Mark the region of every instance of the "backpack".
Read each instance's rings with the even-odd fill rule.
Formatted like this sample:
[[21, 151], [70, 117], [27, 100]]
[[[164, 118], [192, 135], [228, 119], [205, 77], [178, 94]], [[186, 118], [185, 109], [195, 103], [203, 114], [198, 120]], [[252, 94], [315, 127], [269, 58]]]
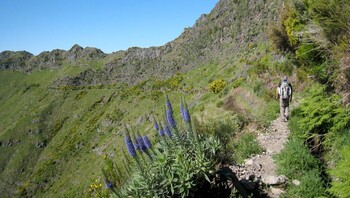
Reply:
[[291, 95], [291, 91], [292, 91], [290, 86], [289, 85], [288, 81], [282, 81], [280, 89], [281, 89], [281, 95], [282, 99], [289, 99]]

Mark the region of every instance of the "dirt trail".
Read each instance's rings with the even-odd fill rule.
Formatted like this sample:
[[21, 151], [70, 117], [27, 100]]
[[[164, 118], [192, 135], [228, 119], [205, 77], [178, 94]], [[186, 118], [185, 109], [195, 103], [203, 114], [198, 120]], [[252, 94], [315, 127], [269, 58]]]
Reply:
[[[276, 183], [275, 185], [281, 184], [285, 182], [286, 178], [282, 176], [278, 176], [276, 173], [276, 166], [272, 157], [277, 154], [281, 152], [284, 146], [287, 141], [288, 136], [290, 132], [288, 128], [288, 123], [283, 121], [280, 117], [273, 121], [271, 125], [265, 133], [260, 133], [257, 138], [257, 140], [260, 145], [265, 151], [262, 155], [256, 159], [256, 163], [261, 163], [261, 170], [257, 174], [261, 174], [261, 178], [263, 182], [273, 185]], [[283, 192], [281, 189], [270, 187], [269, 197], [278, 197]], [[273, 181], [274, 178], [280, 181]]]
[[273, 156], [281, 152], [287, 140], [289, 134], [288, 123], [277, 117], [265, 131], [259, 133], [257, 139], [258, 143], [265, 151], [261, 154], [252, 156], [252, 157], [246, 160], [244, 164], [237, 166], [232, 167], [233, 170], [237, 175], [243, 185], [247, 189], [253, 190], [257, 184], [260, 186], [268, 186], [267, 197], [275, 198], [280, 197], [281, 193], [284, 193], [283, 188], [280, 187], [286, 182], [287, 178], [282, 175], [277, 175], [276, 170], [276, 166], [273, 159]]

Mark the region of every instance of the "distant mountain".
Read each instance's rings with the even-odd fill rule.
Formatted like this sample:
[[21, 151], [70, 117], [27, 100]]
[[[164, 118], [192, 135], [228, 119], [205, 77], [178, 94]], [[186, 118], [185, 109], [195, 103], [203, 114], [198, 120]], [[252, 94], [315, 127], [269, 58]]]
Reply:
[[[35, 70], [50, 69], [56, 69], [67, 63], [72, 64], [81, 64], [81, 62], [96, 60], [103, 60], [103, 65], [101, 70], [97, 71], [85, 71], [75, 77], [59, 79], [55, 84], [58, 85], [87, 85], [92, 83], [107, 84], [118, 82], [125, 82], [134, 84], [150, 77], [155, 76], [163, 78], [168, 77], [178, 72], [185, 72], [211, 62], [223, 62], [228, 63], [240, 52], [248, 51], [252, 47], [252, 43], [263, 42], [267, 39], [267, 26], [269, 22], [276, 19], [277, 5], [274, 1], [243, 1], [221, 0], [209, 14], [203, 14], [196, 22], [193, 27], [185, 28], [183, 32], [179, 37], [163, 46], [159, 47], [142, 48], [134, 47], [124, 51], [118, 51], [111, 54], [104, 54], [101, 50], [94, 48], [82, 48], [77, 45], [73, 46], [69, 51], [58, 50], [54, 50], [50, 52], [43, 52], [37, 56], [28, 55], [24, 57], [18, 55], [14, 56], [8, 54], [19, 54], [25, 52], [2, 52], [0, 56], [0, 68], [12, 69], [30, 72]], [[88, 78], [95, 78], [94, 80]]]
[[77, 59], [81, 60], [85, 60], [89, 61], [103, 58], [107, 55], [100, 50], [96, 48], [86, 47], [88, 48], [83, 48], [78, 45], [74, 45], [70, 50], [66, 51], [57, 49], [49, 52], [47, 51], [43, 52], [36, 56], [35, 56], [28, 52], [24, 51], [15, 52], [9, 51], [5, 51], [0, 53], [0, 69], [10, 69], [22, 71], [27, 72], [31, 72], [34, 70], [53, 69], [57, 69], [61, 67], [65, 63], [74, 63]]

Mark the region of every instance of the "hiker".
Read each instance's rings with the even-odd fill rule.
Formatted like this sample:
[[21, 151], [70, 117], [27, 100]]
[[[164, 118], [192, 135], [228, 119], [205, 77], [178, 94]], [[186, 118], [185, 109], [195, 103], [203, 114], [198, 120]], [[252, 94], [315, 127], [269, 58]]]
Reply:
[[288, 81], [288, 80], [287, 76], [284, 76], [282, 80], [278, 85], [276, 97], [277, 99], [279, 95], [280, 105], [280, 109], [281, 119], [285, 121], [285, 122], [288, 121], [289, 117], [289, 104], [292, 100], [292, 96], [293, 92], [292, 86]]

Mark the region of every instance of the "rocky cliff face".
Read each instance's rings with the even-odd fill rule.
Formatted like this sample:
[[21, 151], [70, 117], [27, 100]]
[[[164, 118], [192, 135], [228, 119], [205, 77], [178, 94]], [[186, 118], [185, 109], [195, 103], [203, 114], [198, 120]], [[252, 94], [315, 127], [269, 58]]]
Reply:
[[[98, 71], [87, 70], [74, 77], [60, 79], [53, 83], [57, 86], [64, 85], [70, 85], [74, 86], [91, 84], [92, 82], [97, 83], [107, 84], [119, 82], [125, 82], [133, 84], [153, 76], [164, 78], [168, 77], [178, 72], [185, 72], [189, 70], [211, 62], [228, 62], [233, 59], [235, 55], [251, 48], [250, 43], [263, 42], [266, 37], [266, 30], [268, 21], [274, 20], [276, 14], [276, 10], [278, 0], [246, 1], [220, 0], [210, 14], [203, 14], [196, 22], [193, 27], [185, 28], [182, 34], [176, 39], [160, 47], [140, 48], [134, 47], [124, 51], [120, 51], [109, 54], [104, 54], [101, 50], [94, 48], [83, 48], [75, 44], [69, 51], [58, 50], [54, 50], [50, 52], [43, 52], [37, 56], [32, 56], [21, 61], [10, 60], [1, 54], [0, 59], [0, 63], [5, 62], [11, 62], [6, 64], [1, 64], [0, 68], [15, 69], [29, 72], [38, 69], [56, 69], [60, 67], [65, 63], [74, 63], [78, 60], [90, 61], [98, 59], [104, 59], [104, 66], [102, 70]], [[20, 52], [10, 52], [15, 54]]]
[[57, 85], [67, 84], [70, 85], [86, 85], [93, 81], [90, 77], [99, 78], [98, 82], [103, 84], [107, 83], [124, 82], [132, 84], [139, 82], [152, 76], [160, 78], [166, 78], [178, 72], [184, 72], [211, 62], [224, 62], [227, 64], [239, 53], [243, 53], [253, 47], [252, 43], [263, 43], [267, 38], [266, 30], [267, 30], [268, 21], [276, 20], [277, 7], [278, 1], [240, 1], [222, 0], [216, 6], [210, 14], [204, 14], [198, 19], [193, 27], [184, 29], [183, 33], [176, 39], [160, 47], [142, 48], [133, 47], [125, 51], [119, 51], [108, 55], [110, 61], [106, 63], [101, 71], [96, 71], [94, 75], [85, 75], [86, 71], [76, 77], [62, 79], [56, 82]]
[[15, 52], [9, 51], [5, 51], [0, 53], [0, 69], [9, 69], [22, 71], [27, 72], [31, 72], [34, 70], [53, 69], [57, 69], [61, 67], [65, 63], [73, 63], [77, 60], [85, 60], [89, 61], [103, 58], [107, 55], [99, 49], [89, 47], [83, 48], [78, 45], [74, 45], [70, 50], [66, 51], [58, 49], [50, 51], [45, 51], [36, 56], [32, 55], [31, 53], [24, 51]]
[[25, 51], [14, 52], [10, 51], [4, 51], [0, 53], [0, 69], [10, 69], [21, 70], [26, 66], [26, 62], [31, 58], [33, 57], [33, 54], [30, 53]]

